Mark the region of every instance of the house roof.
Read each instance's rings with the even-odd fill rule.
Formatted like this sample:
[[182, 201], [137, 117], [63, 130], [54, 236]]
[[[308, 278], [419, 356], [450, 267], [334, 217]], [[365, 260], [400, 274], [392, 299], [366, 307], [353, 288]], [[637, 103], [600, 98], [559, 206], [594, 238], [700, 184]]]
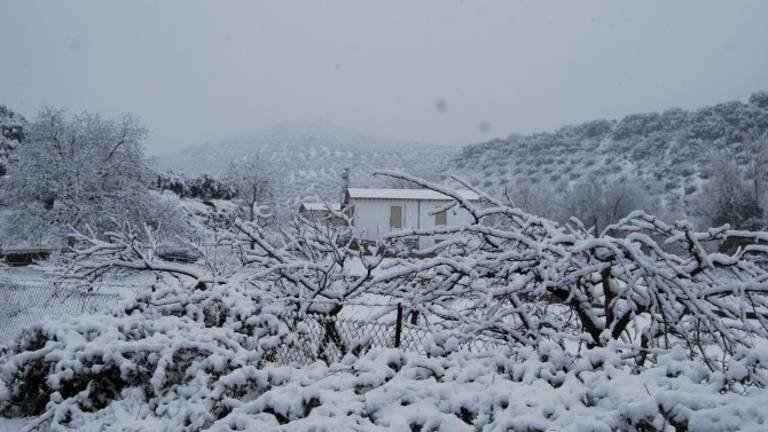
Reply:
[[[446, 201], [453, 199], [441, 193], [428, 189], [398, 189], [376, 188], [348, 188], [347, 191], [351, 199], [382, 199], [405, 200], [423, 200]], [[470, 200], [478, 200], [479, 196], [475, 192], [468, 190], [458, 190], [457, 192], [464, 198]]]
[[317, 202], [304, 202], [300, 205], [305, 209], [309, 211], [328, 211], [329, 204], [331, 210], [336, 211], [340, 211], [341, 207], [340, 203], [336, 202], [331, 203]]

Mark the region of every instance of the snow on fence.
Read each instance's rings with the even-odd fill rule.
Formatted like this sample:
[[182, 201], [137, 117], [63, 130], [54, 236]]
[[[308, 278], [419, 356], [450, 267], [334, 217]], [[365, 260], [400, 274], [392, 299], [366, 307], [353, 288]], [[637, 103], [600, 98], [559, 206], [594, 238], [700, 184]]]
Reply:
[[[307, 364], [321, 359], [329, 364], [339, 361], [348, 353], [358, 354], [372, 347], [392, 347], [423, 354], [428, 354], [432, 333], [427, 329], [406, 324], [403, 318], [402, 307], [398, 306], [398, 312], [395, 321], [391, 323], [350, 319], [317, 314], [282, 313], [278, 315], [289, 327], [297, 340], [289, 344], [280, 344], [266, 355], [266, 361], [278, 364]], [[478, 337], [465, 341], [456, 341], [456, 348], [476, 352], [484, 352], [502, 347], [498, 341]]]
[[73, 286], [64, 286], [48, 283], [32, 283], [28, 282], [20, 283], [0, 280], [0, 336], [0, 356], [24, 329], [47, 317], [75, 315], [105, 310], [114, 305], [119, 298], [118, 294], [107, 294], [88, 292]]
[[[403, 350], [427, 354], [432, 333], [428, 329], [407, 324], [404, 319], [402, 306], [398, 306], [394, 322], [368, 321], [314, 314], [281, 313], [277, 316], [288, 326], [294, 338], [294, 343], [281, 344], [265, 355], [266, 362], [281, 364], [307, 364], [319, 360], [331, 363], [339, 361], [348, 353], [358, 354], [372, 347], [397, 347]], [[23, 330], [45, 318], [105, 311], [115, 304], [121, 297], [116, 294], [96, 293], [79, 288], [48, 283], [15, 282], [0, 280], [0, 330], [0, 358]], [[500, 346], [497, 341], [483, 338], [474, 338], [468, 341], [456, 341], [456, 348], [477, 352], [492, 350]]]

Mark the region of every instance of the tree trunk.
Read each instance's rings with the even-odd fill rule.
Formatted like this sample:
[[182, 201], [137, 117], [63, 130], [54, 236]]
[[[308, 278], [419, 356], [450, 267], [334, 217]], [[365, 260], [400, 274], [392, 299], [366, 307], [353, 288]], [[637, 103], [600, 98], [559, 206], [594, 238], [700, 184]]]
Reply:
[[[251, 199], [249, 203], [249, 220], [254, 223], [255, 215], [255, 203], [256, 205], [255, 189], [252, 193]], [[255, 250], [255, 242], [251, 240], [250, 246], [251, 250]]]

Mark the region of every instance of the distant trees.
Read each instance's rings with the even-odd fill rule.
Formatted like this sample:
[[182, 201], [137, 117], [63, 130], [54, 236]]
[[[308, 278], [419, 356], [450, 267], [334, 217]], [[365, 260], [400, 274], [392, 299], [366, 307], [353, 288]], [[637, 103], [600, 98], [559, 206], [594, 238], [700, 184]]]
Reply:
[[[709, 182], [705, 185], [699, 199], [699, 207], [708, 225], [715, 226], [729, 224], [732, 229], [741, 230], [754, 230], [761, 229], [763, 225], [763, 210], [760, 204], [759, 197], [755, 195], [755, 190], [743, 181], [742, 173], [734, 162], [726, 156], [721, 155], [713, 159], [711, 167], [712, 175]], [[736, 240], [725, 241], [720, 247], [721, 251], [733, 252], [741, 243]]]
[[26, 123], [26, 119], [9, 109], [4, 105], [0, 105], [0, 177], [4, 176], [7, 172], [8, 160], [12, 151], [15, 150], [24, 139], [24, 131]]
[[575, 217], [594, 229], [595, 234], [599, 234], [600, 230], [626, 216], [635, 210], [647, 210], [650, 203], [645, 192], [641, 188], [638, 180], [623, 179], [607, 185], [603, 184], [596, 176], [591, 176], [587, 179], [577, 183], [564, 192], [561, 219], [565, 221], [571, 217]]
[[259, 159], [255, 156], [249, 156], [233, 160], [225, 177], [228, 182], [234, 186], [237, 191], [237, 195], [243, 202], [247, 209], [249, 221], [256, 221], [260, 216], [260, 207], [267, 205], [273, 198], [272, 194], [274, 185], [272, 171]]
[[561, 199], [552, 199], [557, 196], [556, 190], [550, 185], [540, 184], [523, 183], [507, 188], [505, 195], [513, 205], [528, 212], [550, 218], [556, 218], [561, 211], [560, 205]]
[[64, 110], [47, 107], [41, 110], [25, 134], [25, 144], [12, 153], [0, 193], [11, 208], [0, 221], [0, 229], [4, 240], [12, 239], [24, 243], [44, 243], [57, 242], [73, 228], [85, 229], [86, 225], [96, 233], [102, 233], [113, 220], [127, 220], [140, 225], [145, 224], [165, 228], [175, 223], [173, 206], [166, 202], [158, 203], [148, 191], [150, 172], [144, 153], [143, 141], [147, 132], [135, 117], [124, 115], [114, 119], [106, 119], [97, 114], [85, 112], [68, 118]]
[[749, 99], [750, 104], [754, 105], [760, 108], [768, 109], [768, 91], [758, 91], [749, 96], [751, 97]]
[[157, 174], [156, 183], [157, 190], [163, 191], [167, 190], [173, 192], [181, 198], [189, 197], [189, 188], [188, 184], [189, 180], [184, 174], [173, 171], [165, 171]]
[[193, 178], [189, 178], [180, 173], [172, 172], [164, 172], [157, 175], [156, 185], [159, 190], [169, 190], [175, 193], [181, 198], [196, 198], [204, 200], [219, 199], [232, 199], [237, 197], [238, 193], [234, 185], [220, 178], [205, 174]]
[[601, 202], [603, 215], [606, 226], [616, 222], [625, 217], [635, 210], [651, 211], [652, 204], [648, 198], [646, 191], [643, 190], [641, 182], [637, 179], [621, 179], [612, 183], [604, 188]]

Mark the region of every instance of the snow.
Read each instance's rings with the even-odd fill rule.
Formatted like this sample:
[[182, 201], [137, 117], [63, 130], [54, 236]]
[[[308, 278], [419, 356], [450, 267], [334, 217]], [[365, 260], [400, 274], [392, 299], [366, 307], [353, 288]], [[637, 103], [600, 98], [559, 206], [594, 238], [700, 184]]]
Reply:
[[[532, 431], [706, 430], [717, 431], [763, 430], [768, 414], [762, 408], [768, 401], [766, 331], [739, 311], [766, 309], [765, 270], [738, 256], [730, 260], [719, 254], [708, 254], [701, 244], [718, 235], [764, 235], [744, 232], [694, 232], [688, 223], [665, 226], [643, 212], [633, 213], [616, 226], [631, 234], [618, 238], [565, 227], [487, 199], [494, 207], [476, 208], [462, 200], [461, 204], [477, 219], [469, 225], [441, 227], [439, 232], [451, 235], [448, 245], [427, 256], [363, 256], [339, 239], [345, 228], [313, 224], [284, 228], [279, 235], [240, 220], [234, 223], [238, 240], [255, 244], [247, 264], [235, 271], [219, 272], [215, 265], [174, 265], [146, 259], [128, 232], [112, 232], [106, 240], [82, 236], [80, 270], [117, 268], [165, 273], [147, 290], [105, 312], [37, 321], [21, 334], [0, 369], [0, 414], [49, 416], [54, 431], [150, 430], [191, 431], [274, 430], [279, 431], [367, 430]], [[287, 317], [285, 304], [299, 305], [302, 312], [324, 312], [336, 319], [363, 319], [386, 328], [399, 301], [418, 313], [419, 353], [366, 344], [376, 332], [363, 330], [350, 337], [326, 319], [317, 338], [307, 334], [315, 322], [304, 313]], [[493, 338], [492, 348], [469, 352], [467, 342]], [[677, 253], [660, 249], [664, 241], [683, 247]], [[435, 230], [401, 232], [401, 236], [432, 235]], [[323, 356], [329, 340], [340, 355]], [[306, 354], [305, 358], [285, 358], [285, 352]], [[493, 217], [506, 219], [505, 223], [485, 223]], [[671, 316], [675, 327], [664, 327]]]
[[[674, 421], [692, 431], [764, 431], [768, 413], [763, 408], [768, 401], [768, 392], [724, 393], [717, 392], [717, 376], [705, 372], [701, 365], [674, 354], [665, 357], [661, 365], [638, 374], [623, 366], [618, 354], [610, 350], [587, 351], [582, 358], [573, 358], [551, 347], [539, 351], [500, 352], [479, 356], [457, 351], [442, 357], [429, 358], [393, 349], [374, 349], [359, 358], [347, 357], [341, 363], [330, 366], [318, 363], [299, 368], [268, 365], [258, 368], [246, 364], [220, 376], [199, 368], [197, 376], [162, 391], [144, 393], [139, 385], [124, 389], [115, 400], [98, 410], [67, 409], [68, 417], [57, 416], [57, 430], [82, 432], [155, 430], [228, 432], [235, 431], [336, 431], [345, 430], [390, 431], [429, 430], [452, 431], [563, 431], [668, 430]], [[670, 369], [680, 372], [670, 376]]]
[[[441, 193], [428, 189], [405, 189], [383, 188], [348, 188], [347, 190], [351, 199], [382, 199], [405, 200], [420, 200], [443, 201], [453, 200], [451, 198]], [[479, 194], [469, 190], [458, 190], [457, 192], [464, 198], [468, 200], [479, 200]]]
[[0, 415], [0, 432], [17, 432], [21, 430], [30, 423], [35, 419], [31, 418], [5, 418]]
[[312, 211], [328, 211], [330, 204], [330, 209], [334, 211], [340, 211], [341, 207], [340, 203], [334, 202], [330, 203], [316, 202], [303, 202], [302, 206], [305, 210]]

